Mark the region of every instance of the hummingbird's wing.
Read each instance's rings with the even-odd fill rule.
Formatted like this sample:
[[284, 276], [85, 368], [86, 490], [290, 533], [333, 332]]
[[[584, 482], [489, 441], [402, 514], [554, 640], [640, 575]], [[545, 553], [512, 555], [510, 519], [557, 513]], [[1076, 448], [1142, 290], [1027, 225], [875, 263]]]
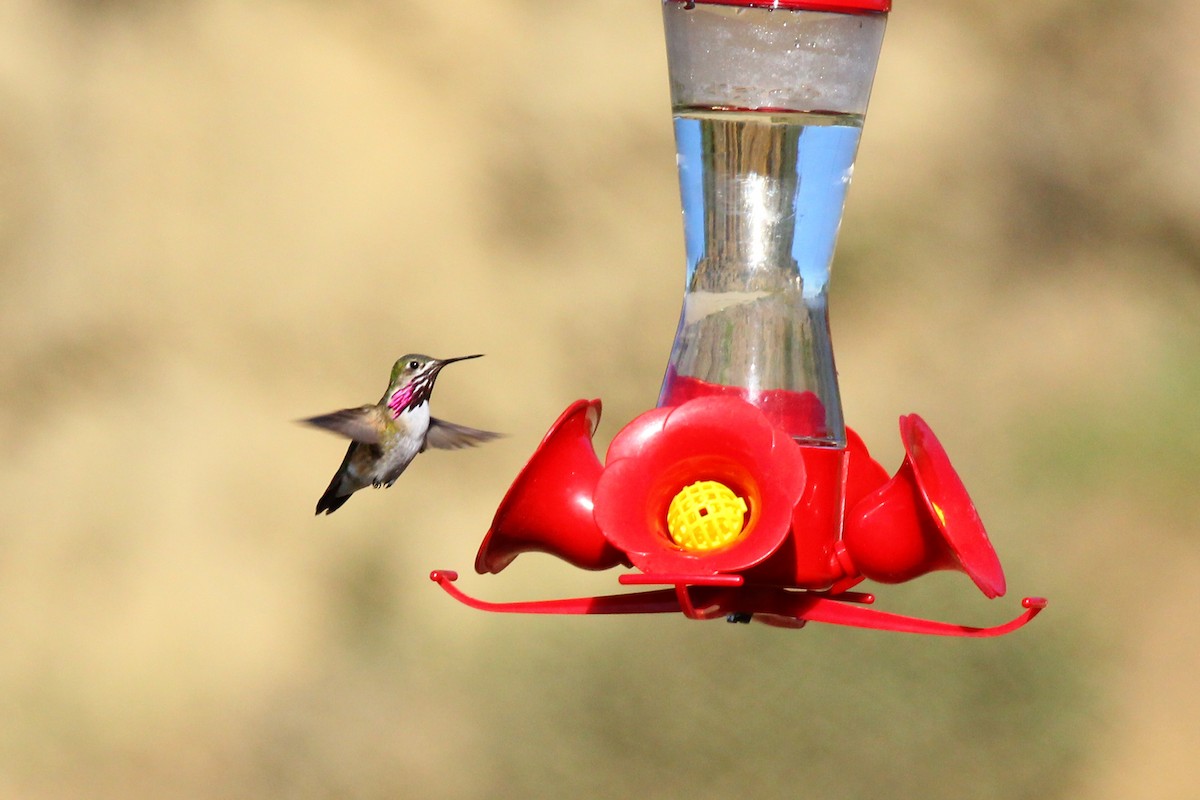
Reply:
[[324, 429], [364, 444], [376, 445], [380, 443], [384, 425], [381, 412], [378, 406], [366, 405], [358, 408], [344, 409], [327, 414], [300, 420], [300, 422]]
[[424, 448], [431, 447], [443, 449], [456, 449], [476, 445], [502, 436], [502, 434], [459, 425], [431, 417]]

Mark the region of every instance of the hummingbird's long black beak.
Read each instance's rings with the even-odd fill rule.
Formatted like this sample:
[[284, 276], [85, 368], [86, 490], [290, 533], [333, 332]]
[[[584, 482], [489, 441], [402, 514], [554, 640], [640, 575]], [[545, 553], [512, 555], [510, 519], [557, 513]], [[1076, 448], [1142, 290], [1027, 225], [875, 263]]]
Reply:
[[472, 359], [481, 357], [485, 354], [475, 354], [438, 360], [438, 370], [447, 365], [459, 361]]

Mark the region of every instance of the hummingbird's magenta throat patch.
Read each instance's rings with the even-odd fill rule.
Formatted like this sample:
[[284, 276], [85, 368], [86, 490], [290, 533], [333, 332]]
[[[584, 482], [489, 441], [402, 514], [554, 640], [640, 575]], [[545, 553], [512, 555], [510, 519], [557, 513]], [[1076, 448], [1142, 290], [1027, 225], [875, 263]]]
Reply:
[[413, 384], [408, 384], [395, 393], [389, 401], [388, 406], [392, 411], [394, 417], [398, 417], [409, 404], [413, 394]]
[[427, 402], [430, 397], [436, 372], [426, 375], [419, 375], [407, 384], [399, 389], [388, 401], [388, 406], [392, 412], [393, 418], [399, 418], [402, 414]]

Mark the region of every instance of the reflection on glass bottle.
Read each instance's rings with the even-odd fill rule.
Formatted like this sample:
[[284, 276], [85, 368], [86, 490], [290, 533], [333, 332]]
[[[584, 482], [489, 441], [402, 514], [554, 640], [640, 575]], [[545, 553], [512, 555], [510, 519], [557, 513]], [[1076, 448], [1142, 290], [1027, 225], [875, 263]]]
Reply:
[[829, 270], [861, 130], [861, 115], [760, 110], [748, 111], [713, 108], [676, 108], [675, 128], [687, 250], [687, 283], [683, 308], [659, 405], [673, 405], [702, 392], [707, 384], [729, 387], [759, 406], [803, 443], [817, 445], [845, 446], [845, 432], [828, 324], [827, 297]]

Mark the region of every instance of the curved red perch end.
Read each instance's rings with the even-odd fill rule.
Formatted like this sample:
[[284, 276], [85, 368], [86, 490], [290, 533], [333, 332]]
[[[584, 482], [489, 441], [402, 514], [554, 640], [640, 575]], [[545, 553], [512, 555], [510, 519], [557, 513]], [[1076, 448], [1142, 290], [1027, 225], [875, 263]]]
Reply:
[[832, 600], [819, 600], [804, 610], [802, 616], [806, 621], [821, 622], [846, 626], [905, 633], [976, 638], [986, 638], [1004, 635], [1022, 627], [1039, 614], [1047, 605], [1043, 598], [1027, 598], [1021, 602], [1026, 611], [1017, 617], [1000, 625], [982, 628], [909, 617], [865, 608], [849, 606]]
[[457, 572], [450, 570], [435, 570], [430, 573], [431, 580], [438, 584], [451, 596], [463, 604], [476, 610], [503, 613], [578, 615], [589, 614], [636, 614], [676, 612], [680, 610], [674, 591], [669, 589], [639, 593], [551, 600], [495, 603], [468, 596], [454, 585], [458, 577]]
[[458, 573], [448, 570], [434, 570], [429, 577], [458, 601], [474, 609], [499, 613], [549, 614], [581, 615], [586, 614], [618, 614], [681, 613], [692, 619], [711, 619], [723, 617], [744, 621], [755, 619], [777, 627], [799, 628], [809, 622], [815, 622], [904, 633], [982, 638], [1004, 635], [1024, 626], [1047, 606], [1044, 598], [1030, 597], [1023, 600], [1024, 613], [1001, 625], [983, 628], [909, 617], [860, 606], [870, 595], [832, 596], [817, 592], [789, 590], [778, 587], [751, 587], [730, 585], [726, 580], [711, 581], [714, 585], [697, 586], [677, 582], [673, 588], [623, 594], [538, 601], [495, 603], [472, 598], [453, 585]]

